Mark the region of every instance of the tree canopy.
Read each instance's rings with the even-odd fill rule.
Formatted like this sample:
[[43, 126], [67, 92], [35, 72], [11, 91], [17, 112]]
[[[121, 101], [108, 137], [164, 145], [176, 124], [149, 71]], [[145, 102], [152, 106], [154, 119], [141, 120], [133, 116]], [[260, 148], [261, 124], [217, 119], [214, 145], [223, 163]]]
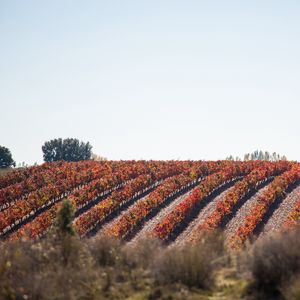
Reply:
[[15, 162], [12, 158], [12, 155], [9, 149], [3, 146], [0, 146], [0, 168], [7, 168], [13, 166], [15, 166]]
[[91, 151], [92, 147], [89, 142], [85, 143], [81, 141], [81, 143], [78, 139], [70, 138], [65, 139], [59, 138], [45, 142], [42, 148], [43, 153], [44, 161], [49, 162], [57, 161], [61, 160], [70, 161], [74, 161], [87, 160], [91, 158], [92, 153]]

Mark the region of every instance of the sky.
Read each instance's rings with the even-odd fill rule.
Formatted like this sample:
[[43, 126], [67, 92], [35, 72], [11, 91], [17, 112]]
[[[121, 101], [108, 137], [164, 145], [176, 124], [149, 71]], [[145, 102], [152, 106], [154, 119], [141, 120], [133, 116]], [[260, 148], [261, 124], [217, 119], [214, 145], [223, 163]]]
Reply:
[[44, 142], [54, 138], [75, 138], [92, 144], [94, 153], [112, 159], [223, 159], [229, 155], [240, 156], [258, 149], [285, 154], [289, 159], [300, 160], [300, 1], [255, 0], [251, 1], [195, 0], [135, 0], [78, 1], [54, 0], [49, 1], [37, 0], [0, 0], [0, 145], [8, 147], [17, 163], [24, 162], [30, 164], [43, 162], [41, 146]]

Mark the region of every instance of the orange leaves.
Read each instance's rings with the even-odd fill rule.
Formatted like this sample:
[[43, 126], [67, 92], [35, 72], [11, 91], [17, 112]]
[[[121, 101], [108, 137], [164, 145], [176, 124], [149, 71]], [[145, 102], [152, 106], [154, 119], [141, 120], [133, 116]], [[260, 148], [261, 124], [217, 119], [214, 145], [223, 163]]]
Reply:
[[96, 176], [101, 176], [101, 174], [105, 174], [107, 163], [102, 164], [97, 162], [87, 161], [74, 163], [58, 163], [59, 167], [57, 169], [55, 163], [52, 171], [58, 173], [60, 177], [59, 179], [46, 185], [41, 188], [31, 192], [25, 199], [19, 199], [6, 209], [0, 212], [0, 235], [5, 231], [14, 227], [17, 222], [23, 221], [28, 218], [32, 214], [36, 213], [36, 211], [41, 209], [45, 205], [49, 205], [53, 202], [59, 201], [66, 193], [68, 193], [77, 186], [87, 183], [91, 178], [90, 168], [94, 167]]
[[[231, 165], [227, 165], [224, 171], [220, 171], [205, 178], [191, 194], [177, 205], [172, 212], [168, 215], [155, 227], [152, 234], [162, 239], [167, 239], [176, 227], [190, 214], [197, 204], [204, 200], [211, 192], [218, 187], [226, 182], [226, 181], [231, 180], [235, 177], [243, 174], [240, 165], [232, 163]], [[243, 167], [246, 167], [245, 163]]]
[[181, 174], [170, 178], [164, 181], [156, 190], [149, 194], [147, 198], [138, 202], [129, 209], [118, 221], [114, 223], [107, 229], [106, 234], [121, 238], [123, 237], [136, 227], [138, 224], [140, 222], [150, 214], [152, 210], [159, 206], [160, 204], [164, 202], [166, 198], [170, 196], [177, 191], [193, 181], [193, 179], [188, 175]]
[[[109, 161], [100, 163], [89, 162], [45, 164], [41, 166], [15, 174], [16, 178], [8, 177], [4, 180], [0, 178], [0, 211], [2, 203], [6, 205], [0, 213], [0, 235], [8, 229], [13, 232], [15, 225], [33, 214], [35, 218], [16, 231], [11, 238], [18, 238], [27, 234], [33, 238], [42, 234], [52, 225], [61, 197], [68, 197], [76, 209], [77, 213], [81, 213], [83, 207], [89, 207], [88, 211], [76, 218], [75, 225], [80, 235], [84, 235], [113, 213], [120, 211], [122, 206], [162, 180], [167, 179], [144, 199], [135, 203], [121, 218], [110, 227], [110, 234], [121, 237], [125, 236], [138, 226], [170, 197], [195, 180], [200, 178], [204, 179], [190, 195], [178, 204], [175, 208], [155, 229], [155, 235], [166, 240], [188, 217], [199, 203], [208, 197], [215, 189], [237, 177], [246, 175], [244, 179], [237, 183], [217, 205], [215, 210], [197, 230], [210, 229], [218, 227], [224, 216], [230, 214], [233, 208], [243, 196], [258, 185], [262, 181], [271, 176], [276, 176], [293, 165], [293, 169], [276, 178], [272, 187], [265, 192], [259, 200], [259, 204], [253, 210], [245, 220], [244, 227], [240, 228], [240, 235], [236, 237], [241, 242], [249, 236], [257, 224], [263, 217], [270, 204], [283, 195], [287, 187], [299, 178], [299, 164], [286, 162], [278, 162], [274, 163], [258, 161], [241, 162], [223, 161], [196, 161]], [[294, 212], [291, 222], [299, 221], [300, 208]], [[103, 197], [109, 192], [113, 192], [108, 198]]]
[[283, 162], [274, 163], [268, 162], [261, 162], [258, 164], [252, 162], [248, 165], [243, 164], [234, 166], [234, 164], [228, 165], [218, 173], [208, 176], [188, 197], [178, 204], [172, 212], [154, 228], [154, 235], [163, 239], [168, 238], [175, 228], [180, 225], [183, 221], [192, 211], [195, 206], [204, 199], [216, 188], [227, 181], [237, 176], [251, 172], [241, 181], [235, 184], [233, 190], [229, 191], [223, 200], [218, 203], [215, 210], [207, 217], [201, 225], [196, 228], [192, 235], [192, 239], [198, 239], [200, 231], [217, 228], [221, 222], [224, 216], [230, 214], [234, 205], [238, 202], [239, 199], [249, 191], [249, 189], [254, 188], [260, 181], [264, 180], [270, 176], [275, 175], [285, 170], [289, 167], [289, 163]]
[[[0, 190], [0, 207], [5, 205], [4, 209], [5, 208], [11, 205], [13, 201], [23, 198], [29, 194], [27, 193], [33, 192], [48, 185], [56, 183], [66, 179], [68, 175], [70, 177], [68, 178], [75, 177], [69, 180], [74, 184], [79, 180], [78, 173], [92, 167], [95, 169], [95, 176], [99, 176], [101, 173], [105, 172], [106, 165], [102, 165], [98, 163], [84, 162], [60, 162], [58, 163], [52, 163], [52, 168], [50, 163], [46, 164], [47, 168], [44, 165], [34, 168], [34, 173], [30, 175], [22, 181], [8, 186]], [[88, 175], [85, 180], [89, 180]]]
[[[78, 209], [86, 205], [103, 193], [113, 188], [117, 188], [141, 174], [146, 173], [152, 174], [139, 178], [139, 184], [136, 188], [136, 192], [141, 190], [149, 184], [149, 180], [158, 180], [166, 176], [182, 172], [190, 168], [192, 164], [198, 165], [199, 162], [193, 163], [188, 161], [176, 162], [154, 161], [147, 162], [145, 161], [121, 161], [119, 162], [105, 162], [106, 171], [102, 173], [102, 177], [99, 177], [99, 171], [91, 167], [84, 172], [80, 172], [79, 165], [76, 171], [62, 172], [59, 170], [60, 173], [66, 175], [65, 180], [46, 186], [46, 190], [42, 189], [31, 195], [32, 201], [28, 207], [23, 200], [22, 205], [14, 206], [14, 209], [22, 207], [22, 211], [15, 212], [15, 214], [7, 213], [0, 214], [0, 224], [4, 228], [10, 224], [14, 227], [13, 223], [27, 215], [34, 209], [38, 209], [49, 200], [66, 192], [70, 188], [77, 186], [81, 184], [81, 188], [73, 190], [68, 196], [75, 208]], [[34, 220], [23, 226], [26, 230], [18, 230], [17, 237], [34, 228], [35, 235], [40, 235], [51, 226], [55, 216], [56, 210], [59, 204], [57, 204], [52, 207], [38, 216]], [[122, 194], [113, 193], [113, 197], [99, 206], [101, 210], [97, 211], [98, 217], [104, 213], [109, 214], [114, 207], [122, 201], [130, 197], [132, 191], [126, 186]], [[89, 226], [85, 222], [94, 223], [93, 215], [89, 214], [83, 224], [84, 229]], [[92, 162], [95, 166], [100, 164]], [[86, 180], [92, 180], [88, 184]], [[47, 220], [45, 223], [40, 220]]]
[[107, 216], [115, 209], [119, 207], [124, 201], [128, 200], [134, 196], [138, 192], [143, 189], [147, 187], [154, 182], [149, 174], [144, 174], [146, 175], [141, 175], [127, 184], [125, 187], [118, 191], [115, 191], [112, 195], [93, 207], [88, 211], [75, 220], [74, 224], [76, 229], [80, 236], [86, 234], [89, 230], [95, 226]]
[[[259, 222], [261, 222], [270, 205], [279, 197], [284, 196], [286, 189], [291, 185], [296, 182], [300, 179], [300, 164], [295, 164], [292, 168], [281, 175], [275, 178], [273, 182], [269, 186], [267, 190], [261, 195], [258, 202], [251, 210], [246, 218], [244, 223], [238, 228], [236, 235], [239, 240], [243, 243], [253, 232]], [[233, 237], [233, 241], [234, 239], [237, 237]]]
[[[226, 193], [225, 197], [217, 203], [216, 208], [204, 221], [202, 224], [195, 229], [192, 235], [192, 239], [196, 239], [199, 237], [199, 233], [204, 230], [217, 228], [221, 223], [222, 219], [227, 215], [230, 214], [233, 208], [243, 196], [245, 196], [248, 191], [254, 188], [261, 182], [267, 179], [272, 176], [284, 171], [288, 168], [288, 165], [280, 163], [270, 163], [264, 162], [261, 167], [255, 169], [242, 180], [234, 185], [233, 189]], [[256, 208], [259, 211], [255, 213], [259, 214], [262, 209], [262, 206]], [[273, 197], [273, 193], [270, 193], [269, 197]], [[251, 223], [252, 219], [248, 221], [248, 225]], [[253, 217], [254, 211], [251, 217]]]

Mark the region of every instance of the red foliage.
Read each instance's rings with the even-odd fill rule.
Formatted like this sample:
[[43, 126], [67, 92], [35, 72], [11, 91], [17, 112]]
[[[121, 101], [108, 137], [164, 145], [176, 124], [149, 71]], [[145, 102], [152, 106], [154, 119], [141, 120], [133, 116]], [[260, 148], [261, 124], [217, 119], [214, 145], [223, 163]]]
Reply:
[[16, 200], [21, 198], [25, 198], [31, 192], [35, 191], [44, 186], [50, 184], [54, 184], [58, 181], [65, 179], [67, 172], [80, 172], [88, 169], [93, 170], [95, 176], [99, 176], [108, 169], [109, 165], [108, 163], [98, 163], [90, 161], [83, 162], [58, 162], [54, 163], [50, 169], [50, 163], [47, 163], [47, 168], [43, 165], [40, 167], [35, 167], [34, 172], [29, 176], [20, 182], [10, 185], [0, 190], [0, 206], [2, 209], [6, 208], [12, 204]]
[[[156, 208], [165, 201], [165, 199], [176, 193], [181, 189], [190, 184], [195, 180], [194, 172], [196, 172], [196, 178], [202, 177], [217, 170], [218, 170], [228, 164], [225, 162], [221, 162], [217, 165], [213, 165], [209, 162], [204, 164], [197, 169], [194, 168], [193, 172], [189, 171], [189, 172], [172, 177], [166, 180], [155, 190], [147, 197], [141, 201], [138, 202], [129, 209], [120, 219], [115, 222], [107, 229], [106, 234], [111, 235], [117, 237], [123, 237], [131, 231], [145, 218]], [[242, 164], [238, 164], [239, 166]]]
[[186, 198], [177, 205], [172, 212], [167, 215], [153, 230], [153, 235], [158, 237], [162, 239], [167, 239], [174, 230], [193, 210], [196, 206], [198, 204], [206, 198], [217, 188], [221, 185], [239, 176], [249, 173], [254, 167], [256, 165], [251, 162], [247, 163], [232, 162], [226, 166], [219, 172], [211, 175], [201, 182], [197, 188]]
[[8, 228], [12, 228], [19, 222], [29, 217], [30, 215], [35, 213], [44, 206], [60, 200], [75, 188], [81, 186], [102, 175], [110, 173], [110, 177], [119, 164], [119, 166], [126, 164], [122, 162], [120, 163], [105, 162], [105, 166], [97, 162], [88, 161], [86, 162], [76, 163], [85, 166], [82, 168], [75, 164], [75, 168], [71, 167], [69, 163], [63, 163], [57, 172], [61, 173], [61, 179], [56, 181], [55, 183], [50, 183], [35, 191], [30, 193], [26, 198], [17, 200], [9, 207], [0, 213], [0, 232], [4, 232]]
[[[122, 189], [113, 193], [112, 198], [117, 199], [123, 199], [126, 194], [129, 196], [129, 191], [142, 189], [142, 182], [147, 185], [149, 176], [152, 181], [161, 179], [174, 174], [179, 173], [191, 167], [192, 163], [187, 161], [185, 162], [172, 162], [156, 161], [150, 162], [140, 161], [136, 162], [129, 161], [123, 162], [119, 168], [115, 168], [113, 172], [99, 179], [93, 180], [87, 185], [73, 191], [68, 197], [76, 210], [88, 204], [105, 192], [125, 184], [128, 180], [132, 180]], [[23, 226], [12, 235], [12, 240], [23, 236], [28, 236], [34, 238], [41, 234], [51, 226], [55, 218], [57, 209], [60, 207], [60, 203], [58, 203], [35, 218], [34, 220]], [[80, 218], [85, 225], [90, 224], [91, 227], [95, 221], [97, 223], [97, 209], [102, 206], [102, 202], [93, 208], [87, 213]], [[108, 205], [110, 202], [111, 197], [103, 201], [104, 205]], [[106, 214], [113, 206], [107, 207]], [[80, 233], [84, 230], [77, 226]], [[149, 175], [141, 176], [139, 175], [144, 173]], [[89, 219], [89, 223], [85, 223], [87, 218]], [[138, 176], [140, 176], [137, 179], [133, 179]]]
[[234, 247], [239, 247], [243, 245], [253, 232], [259, 222], [261, 222], [270, 205], [279, 197], [283, 197], [287, 188], [291, 185], [297, 182], [300, 178], [300, 164], [295, 164], [291, 169], [285, 172], [281, 175], [275, 178], [274, 180], [260, 197], [257, 204], [253, 207], [247, 216], [246, 215], [245, 221], [238, 229], [236, 235], [232, 239], [230, 244]]
[[199, 237], [199, 234], [203, 231], [211, 230], [217, 228], [220, 224], [223, 218], [227, 215], [231, 213], [233, 208], [243, 196], [252, 189], [255, 189], [258, 185], [272, 176], [275, 176], [285, 171], [290, 168], [290, 164], [284, 161], [275, 163], [265, 162], [259, 167], [255, 169], [249, 174], [241, 181], [236, 183], [232, 189], [226, 193], [225, 198], [218, 202], [214, 211], [197, 227], [193, 231], [191, 239], [196, 241]]
[[284, 228], [282, 229], [288, 229], [293, 228], [300, 225], [300, 198], [295, 204], [292, 211], [287, 217], [282, 227]]

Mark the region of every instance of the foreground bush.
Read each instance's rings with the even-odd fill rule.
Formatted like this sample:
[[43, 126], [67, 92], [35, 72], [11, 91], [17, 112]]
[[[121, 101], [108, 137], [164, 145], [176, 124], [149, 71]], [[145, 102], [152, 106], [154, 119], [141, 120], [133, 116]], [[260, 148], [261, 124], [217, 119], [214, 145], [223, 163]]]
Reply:
[[251, 286], [252, 291], [258, 295], [257, 297], [263, 299], [274, 299], [282, 297], [282, 291], [289, 285], [293, 278], [300, 275], [300, 230], [294, 230], [296, 231], [287, 232], [267, 238], [265, 238], [256, 243], [249, 256], [248, 267], [252, 275], [253, 283]]
[[187, 286], [200, 288], [204, 289], [208, 289], [212, 287], [214, 283], [214, 277], [216, 268], [220, 262], [220, 258], [223, 258], [224, 254], [223, 239], [221, 235], [217, 234], [207, 234], [202, 237], [199, 243], [194, 244], [179, 248], [173, 248], [165, 250], [159, 255], [154, 264], [153, 269], [155, 278], [161, 283], [181, 283]]
[[93, 260], [86, 248], [76, 235], [72, 226], [73, 213], [73, 208], [69, 202], [65, 200], [58, 214], [57, 219], [54, 227], [50, 234], [39, 242], [27, 241], [8, 242], [0, 244], [0, 299], [39, 299], [43, 300], [76, 299], [100, 299], [100, 285], [101, 281]]
[[300, 298], [300, 276], [296, 276], [298, 277], [294, 277], [290, 282], [290, 284], [286, 285], [283, 290], [283, 294], [284, 294], [286, 300], [299, 300]]
[[122, 262], [122, 244], [120, 240], [105, 236], [100, 236], [98, 237], [92, 238], [87, 240], [87, 245], [90, 252], [95, 261], [98, 265], [102, 267], [109, 266], [113, 266], [117, 265]]
[[164, 248], [162, 244], [161, 240], [154, 238], [146, 238], [139, 240], [137, 244], [126, 246], [124, 247], [123, 251], [125, 258], [124, 263], [128, 265], [128, 266], [132, 268], [136, 268], [149, 269], [162, 252]]
[[[226, 279], [220, 287], [220, 275], [224, 277], [227, 271], [234, 273], [233, 268], [227, 268], [228, 257], [223, 245], [223, 236], [216, 233], [203, 235], [197, 244], [190, 244], [180, 247], [165, 247], [157, 240], [148, 239], [126, 244], [118, 240], [108, 237], [97, 236], [93, 238], [81, 240], [75, 234], [70, 223], [73, 214], [71, 206], [66, 202], [61, 210], [55, 226], [49, 235], [39, 241], [33, 241], [1, 242], [0, 247], [0, 299], [16, 300], [21, 299], [51, 300], [104, 299], [199, 299], [211, 299], [208, 295], [227, 293], [223, 299], [241, 299], [240, 295], [244, 293], [244, 289], [236, 288], [244, 281], [235, 281], [235, 286], [228, 290]], [[300, 294], [300, 234], [298, 230], [278, 236], [261, 240], [245, 253], [248, 259], [243, 265], [243, 270], [251, 274], [252, 279], [245, 300], [273, 299], [299, 300]]]
[[[97, 273], [92, 260], [75, 236], [68, 239], [68, 252], [64, 249], [66, 242], [59, 242], [53, 239], [49, 239], [36, 243], [25, 241], [10, 243], [3, 243], [0, 248], [0, 299], [40, 299], [44, 300], [71, 299], [99, 299], [99, 277]], [[69, 253], [67, 258], [66, 253]]]

